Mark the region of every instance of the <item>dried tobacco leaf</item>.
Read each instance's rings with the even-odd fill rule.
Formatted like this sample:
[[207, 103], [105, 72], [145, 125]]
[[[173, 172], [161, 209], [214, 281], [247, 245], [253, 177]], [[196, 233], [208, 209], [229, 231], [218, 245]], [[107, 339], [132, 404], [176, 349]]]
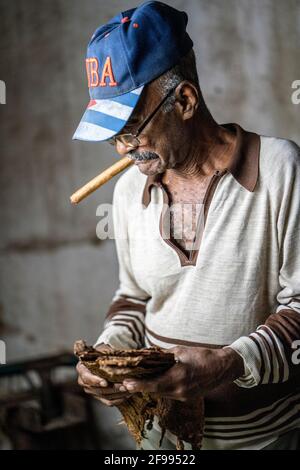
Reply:
[[[177, 449], [184, 449], [183, 441], [189, 442], [193, 449], [201, 449], [204, 421], [204, 409], [203, 400], [199, 397], [193, 402], [185, 403], [148, 394], [138, 392], [118, 406], [128, 430], [139, 445], [145, 436], [145, 429], [151, 429], [154, 416], [158, 417], [162, 432], [161, 442], [166, 429], [177, 436]], [[75, 343], [74, 352], [85, 366], [94, 374], [107, 380], [111, 383], [120, 383], [126, 378], [139, 378], [157, 375], [165, 371], [176, 363], [174, 355], [159, 348], [145, 348], [137, 350], [120, 350], [108, 348], [98, 351], [91, 347], [86, 346], [84, 341], [80, 340]]]

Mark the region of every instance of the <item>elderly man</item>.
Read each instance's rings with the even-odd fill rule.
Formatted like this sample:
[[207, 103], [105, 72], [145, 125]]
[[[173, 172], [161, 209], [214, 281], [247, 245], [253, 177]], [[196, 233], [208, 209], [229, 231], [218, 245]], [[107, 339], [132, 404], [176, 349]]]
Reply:
[[[262, 136], [246, 131], [236, 124], [217, 124], [206, 106], [200, 90], [192, 42], [186, 31], [187, 15], [159, 2], [147, 2], [139, 7], [120, 14], [96, 31], [89, 45], [87, 63], [91, 101], [74, 138], [94, 141], [109, 140], [121, 156], [129, 156], [136, 163], [117, 182], [114, 192], [114, 226], [120, 273], [120, 285], [109, 308], [104, 330], [96, 343], [98, 347], [139, 348], [146, 346], [171, 347], [180, 362], [154, 380], [127, 380], [113, 387], [88, 372], [83, 365], [78, 366], [79, 382], [85, 390], [109, 406], [119, 403], [138, 391], [153, 392], [172, 399], [185, 401], [198, 395], [205, 398], [204, 449], [294, 449], [299, 445], [300, 407], [300, 374], [296, 340], [300, 338], [300, 151], [296, 144], [287, 140]], [[158, 449], [158, 423], [143, 444], [144, 449]], [[161, 449], [174, 449], [174, 435], [166, 433]]]

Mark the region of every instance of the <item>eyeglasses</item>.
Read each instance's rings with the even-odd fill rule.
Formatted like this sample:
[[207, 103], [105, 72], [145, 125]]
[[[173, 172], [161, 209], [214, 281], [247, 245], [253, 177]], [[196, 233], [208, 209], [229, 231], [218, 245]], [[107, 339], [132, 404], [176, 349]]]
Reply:
[[166, 100], [171, 96], [178, 85], [170, 90], [147, 118], [142, 123], [137, 130], [135, 134], [128, 133], [117, 135], [107, 141], [110, 145], [116, 145], [117, 141], [121, 143], [127, 147], [135, 148], [141, 145], [140, 139], [138, 137], [140, 134], [150, 122], [154, 117]]

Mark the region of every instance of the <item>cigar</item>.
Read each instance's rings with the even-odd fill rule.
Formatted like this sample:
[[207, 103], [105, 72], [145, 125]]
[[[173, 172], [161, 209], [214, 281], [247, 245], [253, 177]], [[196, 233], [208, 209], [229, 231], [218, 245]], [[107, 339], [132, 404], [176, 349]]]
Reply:
[[133, 160], [128, 157], [124, 157], [121, 159], [94, 178], [82, 187], [73, 194], [71, 195], [70, 199], [72, 204], [77, 204], [112, 178], [119, 173], [128, 167], [133, 164]]

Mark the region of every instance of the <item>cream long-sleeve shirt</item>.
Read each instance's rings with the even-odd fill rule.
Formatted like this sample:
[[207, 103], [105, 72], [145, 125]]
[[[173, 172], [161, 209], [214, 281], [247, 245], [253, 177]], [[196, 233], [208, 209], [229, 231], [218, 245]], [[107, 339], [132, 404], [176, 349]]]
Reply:
[[206, 412], [204, 448], [229, 449], [262, 448], [284, 432], [300, 426], [300, 373], [294, 341], [300, 339], [300, 149], [291, 141], [249, 133], [236, 124], [226, 124], [237, 133], [237, 142], [231, 165], [226, 170], [217, 172], [212, 176], [204, 198], [200, 203], [199, 244], [189, 257], [166, 234], [165, 228], [168, 215], [168, 196], [159, 176], [145, 177], [136, 166], [131, 168], [118, 180], [114, 191], [113, 208], [115, 239], [119, 264], [120, 282], [107, 315], [104, 330], [97, 341], [110, 344], [115, 347], [136, 348], [155, 345], [167, 348], [177, 345], [217, 347], [231, 346], [244, 360], [245, 374], [232, 384], [219, 387], [205, 397]]

